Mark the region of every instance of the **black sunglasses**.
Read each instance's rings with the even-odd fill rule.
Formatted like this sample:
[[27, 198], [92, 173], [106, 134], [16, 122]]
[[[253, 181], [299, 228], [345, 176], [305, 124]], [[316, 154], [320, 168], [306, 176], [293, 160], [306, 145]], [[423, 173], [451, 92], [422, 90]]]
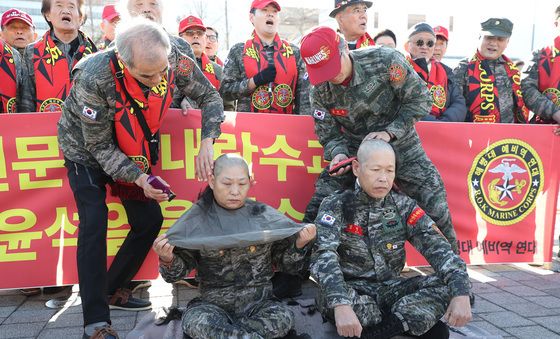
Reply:
[[425, 42], [424, 40], [417, 40], [416, 42], [416, 46], [418, 47], [422, 47], [426, 42], [427, 47], [431, 48], [432, 47], [434, 46], [435, 42], [433, 40], [429, 40]]

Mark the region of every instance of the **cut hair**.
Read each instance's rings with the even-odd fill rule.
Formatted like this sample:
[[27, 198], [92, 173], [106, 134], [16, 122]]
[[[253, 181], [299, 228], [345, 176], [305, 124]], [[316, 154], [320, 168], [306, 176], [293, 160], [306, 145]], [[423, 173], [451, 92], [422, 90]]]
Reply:
[[124, 63], [131, 67], [134, 67], [134, 47], [137, 44], [141, 46], [149, 46], [151, 49], [155, 47], [162, 47], [166, 50], [166, 54], [170, 53], [171, 47], [170, 40], [168, 35], [159, 24], [142, 17], [137, 17], [124, 22], [120, 22], [116, 29], [115, 40], [116, 47], [120, 57]]

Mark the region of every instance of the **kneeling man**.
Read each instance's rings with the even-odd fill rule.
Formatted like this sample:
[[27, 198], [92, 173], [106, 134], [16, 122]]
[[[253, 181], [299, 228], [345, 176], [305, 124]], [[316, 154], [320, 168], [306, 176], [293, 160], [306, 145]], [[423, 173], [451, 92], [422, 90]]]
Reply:
[[[351, 166], [357, 179], [355, 189], [334, 193], [323, 200], [316, 220], [317, 230], [316, 250], [312, 256], [311, 273], [320, 286], [317, 303], [322, 315], [335, 324], [340, 335], [345, 337], [386, 338], [401, 334], [413, 335], [422, 338], [449, 338], [448, 326], [438, 320], [443, 317], [451, 326], [463, 326], [472, 318], [469, 297], [470, 285], [464, 261], [452, 251], [450, 245], [437, 229], [436, 225], [414, 200], [392, 188], [396, 170], [396, 157], [391, 145], [379, 139], [363, 141]], [[434, 275], [405, 278], [399, 276], [406, 259], [404, 244], [407, 240], [426, 258], [435, 271]]]

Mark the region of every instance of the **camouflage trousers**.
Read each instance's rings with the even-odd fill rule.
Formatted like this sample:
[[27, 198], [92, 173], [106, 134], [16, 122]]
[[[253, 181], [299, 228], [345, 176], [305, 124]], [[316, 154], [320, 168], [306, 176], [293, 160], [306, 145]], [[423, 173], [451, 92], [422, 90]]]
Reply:
[[[405, 331], [410, 334], [418, 336], [423, 334], [433, 327], [444, 314], [451, 298], [448, 287], [435, 275], [429, 276], [418, 276], [410, 278], [399, 278], [375, 284], [365, 280], [358, 280], [347, 282], [349, 295], [352, 300], [352, 307], [362, 326], [370, 326], [381, 322], [383, 314], [393, 313], [402, 320]], [[334, 324], [334, 309], [327, 307], [325, 297], [320, 292], [317, 301], [318, 309], [324, 317]]]
[[[453, 252], [458, 253], [457, 239], [448, 206], [446, 193], [441, 176], [420, 145], [404, 153], [399, 152], [397, 173], [395, 182], [404, 193], [416, 200], [418, 204], [434, 221], [451, 245]], [[326, 167], [320, 175], [315, 184], [315, 192], [307, 206], [303, 222], [314, 222], [323, 199], [336, 191], [341, 190], [353, 189], [355, 184], [355, 178], [351, 170], [343, 176], [330, 176]]]
[[271, 300], [264, 301], [254, 306], [250, 311], [245, 314], [236, 316], [227, 312], [222, 308], [214, 304], [194, 299], [189, 304], [182, 317], [182, 326], [183, 332], [194, 339], [221, 338], [230, 338], [249, 339], [276, 338], [285, 336], [294, 326], [294, 316], [291, 310], [280, 302]]

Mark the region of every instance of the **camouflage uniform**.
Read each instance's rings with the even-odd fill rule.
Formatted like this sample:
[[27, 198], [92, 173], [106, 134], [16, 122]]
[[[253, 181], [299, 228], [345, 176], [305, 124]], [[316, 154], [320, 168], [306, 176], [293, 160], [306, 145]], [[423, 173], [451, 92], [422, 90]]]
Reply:
[[[20, 112], [37, 112], [36, 101], [37, 94], [36, 89], [36, 80], [33, 60], [34, 52], [34, 43], [30, 43], [25, 49], [23, 56], [23, 67], [27, 75], [22, 82], [21, 93]], [[68, 57], [68, 66], [69, 64], [68, 74], [72, 80], [72, 65], [74, 64], [75, 54], [69, 59], [69, 53], [72, 47], [72, 43], [68, 44], [61, 41], [52, 33], [51, 36], [53, 40], [64, 56]], [[83, 36], [79, 33], [78, 36], [80, 46], [84, 44]]]
[[271, 280], [273, 273], [273, 264], [278, 270], [294, 273], [301, 269], [302, 260], [307, 252], [307, 246], [300, 250], [295, 247], [296, 235], [276, 242], [246, 247], [221, 250], [191, 250], [175, 248], [175, 258], [169, 266], [160, 265], [160, 272], [165, 281], [172, 282], [179, 280], [192, 269], [197, 269], [201, 296], [192, 300], [183, 314], [182, 321], [183, 332], [195, 339], [200, 338], [275, 338], [285, 336], [294, 326], [294, 316], [289, 308], [273, 297]]
[[[310, 271], [320, 287], [317, 303], [320, 312], [327, 318], [334, 322], [334, 307], [338, 305], [351, 305], [362, 326], [370, 326], [380, 322], [385, 315], [393, 312], [401, 321], [406, 332], [415, 335], [421, 335], [430, 329], [444, 314], [451, 297], [469, 295], [470, 284], [463, 260], [451, 251], [449, 243], [438, 233], [434, 223], [416, 204], [415, 200], [393, 190], [385, 198], [377, 199], [371, 198], [357, 184], [355, 190], [349, 190], [331, 195], [322, 202], [316, 221], [318, 233]], [[406, 278], [399, 276], [405, 263], [406, 255], [404, 245], [408, 240], [428, 261], [435, 271], [435, 275]]]
[[[514, 112], [518, 110], [512, 88], [512, 82], [506, 72], [506, 62], [501, 55], [497, 60], [487, 60], [492, 73], [495, 77], [495, 84], [499, 93], [498, 100], [500, 111], [500, 123], [514, 123]], [[468, 70], [467, 68], [471, 58], [464, 58], [453, 71], [456, 82], [460, 92], [466, 99], [468, 95], [468, 85], [469, 81]], [[472, 121], [472, 114], [470, 111], [469, 103], [467, 101], [467, 115], [465, 121], [469, 122]]]
[[542, 49], [533, 53], [533, 57], [524, 72], [525, 76], [521, 84], [524, 101], [528, 108], [543, 119], [552, 120], [552, 116], [556, 111], [560, 110], [560, 99], [556, 104], [549, 98], [539, 91], [539, 57], [542, 53]]
[[[224, 64], [224, 77], [221, 84], [220, 93], [225, 101], [233, 101], [237, 100], [237, 106], [236, 110], [239, 112], [251, 112], [251, 97], [252, 93], [248, 89], [249, 80], [247, 77], [243, 61], [243, 54], [245, 43], [238, 43], [231, 48]], [[306, 77], [307, 72], [298, 47], [292, 44], [290, 44], [295, 56], [298, 73], [298, 79], [296, 85], [296, 93], [294, 97], [294, 114], [310, 114], [309, 93], [309, 83]]]
[[[73, 87], [63, 106], [61, 118], [58, 123], [58, 140], [65, 157], [69, 182], [73, 192], [80, 218], [77, 255], [78, 271], [84, 319], [84, 325], [110, 321], [107, 296], [126, 286], [137, 272], [149, 251], [161, 228], [163, 220], [161, 208], [155, 200], [142, 201], [121, 198], [131, 229], [107, 272], [106, 261], [106, 239], [108, 212], [106, 204], [106, 184], [112, 180], [132, 183], [142, 175], [141, 169], [118, 146], [114, 137], [117, 94], [115, 79], [111, 67], [111, 48], [84, 59], [75, 66]], [[202, 107], [202, 138], [217, 138], [220, 134], [220, 125], [224, 118], [222, 102], [219, 95], [192, 60], [179, 52], [178, 48], [172, 48], [169, 58], [170, 68], [174, 71], [176, 90], [193, 99]]]
[[[353, 75], [349, 86], [336, 85], [326, 82], [312, 88], [310, 96], [315, 120], [315, 132], [324, 149], [325, 160], [332, 160], [338, 153], [355, 157], [359, 145], [368, 133], [378, 131], [388, 131], [396, 137], [390, 142], [399, 155], [400, 162], [397, 169], [396, 182], [403, 191], [415, 199], [436, 222], [455, 251], [457, 250], [456, 237], [452, 224], [446, 198], [446, 193], [439, 173], [425, 153], [414, 127], [415, 122], [426, 115], [431, 108], [432, 101], [426, 86], [403, 56], [397, 51], [387, 48], [368, 48], [349, 52], [353, 63]], [[327, 167], [320, 175], [316, 183], [316, 191], [306, 209], [304, 221], [309, 223], [315, 219], [319, 205], [324, 198], [337, 190], [352, 188], [355, 178], [351, 172], [341, 176], [329, 176]]]

